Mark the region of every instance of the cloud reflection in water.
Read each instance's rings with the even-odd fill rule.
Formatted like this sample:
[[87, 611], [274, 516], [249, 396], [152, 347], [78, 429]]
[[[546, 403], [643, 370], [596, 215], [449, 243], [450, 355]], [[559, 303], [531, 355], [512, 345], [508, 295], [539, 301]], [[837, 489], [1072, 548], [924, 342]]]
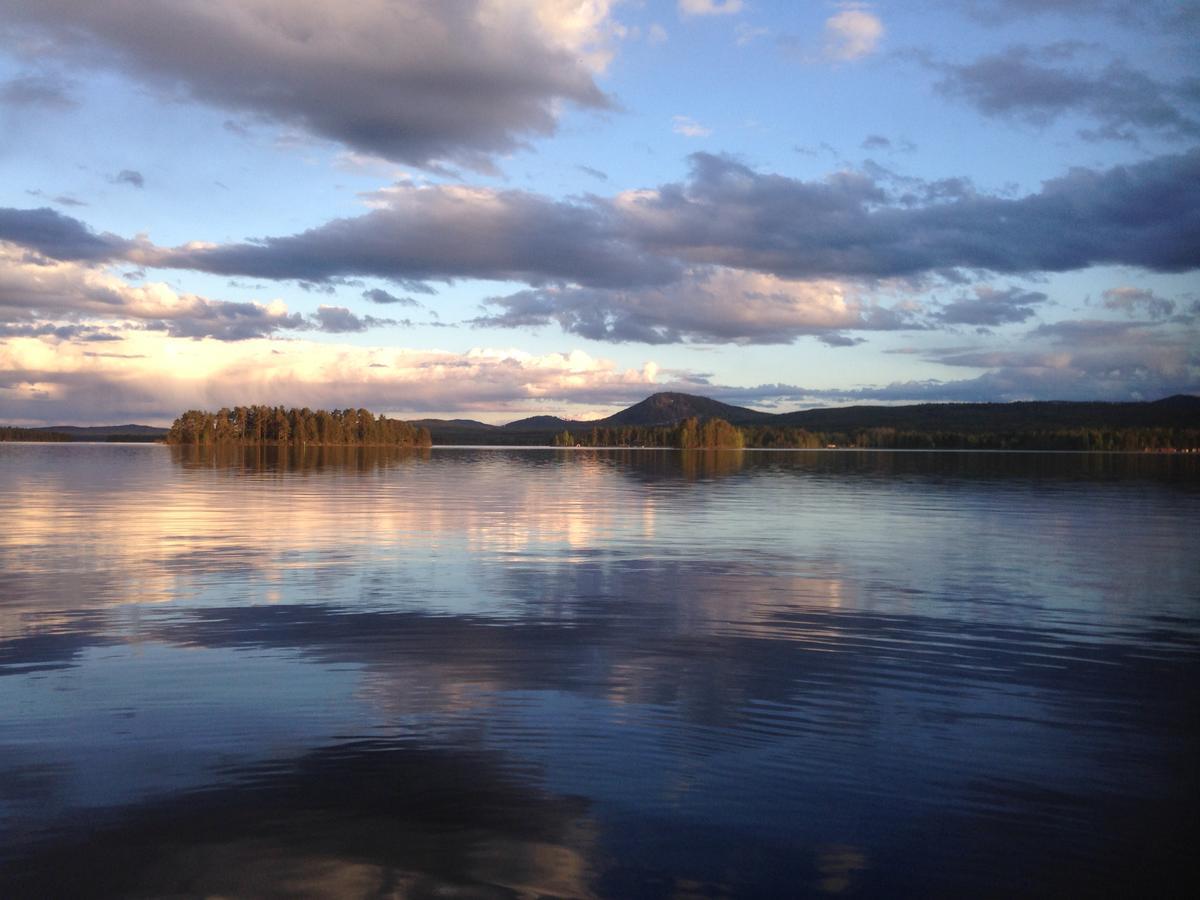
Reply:
[[1199, 575], [1185, 524], [1196, 495], [1195, 471], [1174, 460], [897, 454], [701, 454], [509, 450], [201, 456], [185, 450], [69, 446], [7, 449], [0, 491], [14, 513], [0, 543], [0, 850], [8, 883], [104, 893], [403, 894], [627, 896], [974, 890], [985, 876], [996, 890], [1124, 885], [1138, 866], [1169, 876], [1179, 871], [1186, 797], [1193, 796], [1200, 624], [1189, 588]]

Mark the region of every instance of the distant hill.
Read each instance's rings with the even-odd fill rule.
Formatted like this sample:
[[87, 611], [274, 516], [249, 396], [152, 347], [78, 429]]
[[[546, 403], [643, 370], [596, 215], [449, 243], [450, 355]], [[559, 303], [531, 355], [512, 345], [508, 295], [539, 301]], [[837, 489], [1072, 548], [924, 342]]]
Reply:
[[541, 415], [514, 421], [502, 426], [504, 429], [524, 431], [537, 430], [561, 430], [574, 428], [584, 424], [576, 421], [566, 420], [555, 416]]
[[432, 419], [407, 420], [412, 424], [416, 426], [426, 426], [435, 425], [448, 428], [452, 427], [459, 428], [486, 430], [494, 429], [500, 427], [481, 422], [475, 420], [463, 419], [454, 419], [450, 420]]
[[659, 392], [624, 410], [602, 420], [572, 424], [589, 428], [593, 427], [648, 426], [670, 425], [691, 417], [703, 419], [719, 418], [736, 425], [767, 424], [776, 417], [771, 414], [732, 405], [701, 396], [672, 392]]
[[944, 431], [973, 432], [1022, 431], [1045, 429], [1100, 428], [1200, 427], [1200, 396], [1176, 395], [1155, 402], [1094, 402], [1032, 401], [1005, 403], [921, 404], [901, 406], [861, 406], [800, 411], [771, 416], [771, 424], [817, 431], [849, 431], [868, 428], [892, 428], [914, 431]]
[[117, 441], [125, 439], [141, 442], [157, 440], [166, 436], [168, 430], [164, 428], [135, 424], [96, 426], [78, 426], [60, 425], [50, 426], [43, 430], [67, 435], [74, 441]]
[[775, 414], [728, 404], [706, 397], [676, 392], [661, 392], [602, 420], [574, 421], [548, 415], [534, 416], [497, 426], [466, 420], [423, 420], [419, 423], [430, 430], [434, 444], [549, 444], [564, 431], [581, 436], [590, 435], [593, 430], [668, 427], [688, 418], [718, 418], [745, 428], [801, 429], [841, 440], [857, 432], [878, 429], [939, 434], [955, 433], [965, 435], [1026, 434], [1074, 429], [1106, 430], [1140, 428], [1200, 429], [1200, 396], [1178, 395], [1156, 401], [1107, 403], [1052, 401], [1000, 403], [950, 403], [829, 408]]

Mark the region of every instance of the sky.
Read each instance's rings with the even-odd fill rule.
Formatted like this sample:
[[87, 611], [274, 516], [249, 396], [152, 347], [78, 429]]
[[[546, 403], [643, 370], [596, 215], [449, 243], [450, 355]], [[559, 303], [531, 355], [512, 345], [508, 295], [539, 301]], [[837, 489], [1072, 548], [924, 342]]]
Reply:
[[10, 424], [167, 424], [184, 409], [265, 404], [504, 422], [539, 413], [584, 419], [608, 415], [659, 390], [678, 390], [772, 411], [845, 404], [1025, 400], [1150, 400], [1200, 388], [1200, 0], [912, 0], [877, 3], [731, 0], [0, 0], [0, 422]]

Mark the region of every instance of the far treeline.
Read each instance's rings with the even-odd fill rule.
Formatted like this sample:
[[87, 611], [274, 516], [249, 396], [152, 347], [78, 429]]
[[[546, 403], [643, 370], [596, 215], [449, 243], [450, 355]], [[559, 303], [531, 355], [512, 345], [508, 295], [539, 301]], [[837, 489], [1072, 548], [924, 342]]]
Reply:
[[404, 421], [375, 415], [365, 409], [317, 410], [259, 406], [239, 407], [223, 408], [215, 413], [196, 410], [187, 411], [174, 421], [165, 438], [167, 444], [225, 445], [284, 444], [298, 446], [364, 446], [427, 447], [432, 444], [429, 430]]
[[693, 449], [738, 449], [754, 445], [746, 443], [745, 432], [749, 429], [739, 428], [722, 419], [690, 417], [673, 425], [657, 426], [594, 427], [589, 431], [572, 432], [565, 430], [555, 435], [552, 443], [556, 446], [585, 446], [596, 447], [629, 446]]
[[828, 432], [782, 426], [760, 425], [735, 426], [723, 420], [690, 418], [674, 425], [654, 426], [593, 427], [590, 431], [562, 431], [553, 437], [554, 446], [626, 446], [692, 448], [818, 449], [828, 447], [870, 449], [1037, 450], [1110, 451], [1185, 451], [1200, 448], [1200, 427], [1048, 428], [1006, 431], [905, 430], [892, 427], [874, 427]]
[[42, 429], [26, 428], [11, 426], [0, 426], [0, 442], [69, 442], [73, 439], [68, 434]]

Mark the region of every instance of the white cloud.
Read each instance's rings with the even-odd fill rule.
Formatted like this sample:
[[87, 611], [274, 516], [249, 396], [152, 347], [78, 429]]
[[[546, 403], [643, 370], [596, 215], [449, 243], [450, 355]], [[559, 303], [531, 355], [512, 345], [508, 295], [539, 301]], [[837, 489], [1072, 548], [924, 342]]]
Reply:
[[0, 339], [0, 402], [11, 422], [169, 420], [185, 409], [251, 404], [278, 404], [321, 408], [363, 406], [377, 412], [419, 417], [430, 411], [515, 417], [544, 409], [536, 404], [553, 401], [556, 412], [634, 401], [657, 389], [658, 366], [650, 360], [639, 369], [625, 369], [579, 350], [534, 355], [517, 349], [476, 348], [464, 353], [320, 343], [307, 340], [258, 339], [232, 343], [208, 339], [187, 341], [157, 332], [122, 330], [97, 353], [96, 345], [46, 336]]
[[219, 301], [180, 292], [161, 282], [133, 285], [107, 270], [84, 263], [51, 260], [12, 244], [0, 242], [0, 323], [59, 322], [101, 317], [110, 323], [136, 320], [146, 326], [189, 337], [214, 336], [231, 341], [265, 335], [277, 330], [309, 327], [300, 315], [289, 313], [282, 300], [275, 299], [268, 303]]
[[742, 10], [744, 5], [743, 0], [678, 0], [678, 9], [680, 14], [684, 16], [710, 16], [736, 14]]
[[675, 283], [663, 287], [629, 290], [605, 290], [552, 287], [488, 299], [487, 306], [500, 311], [477, 319], [475, 324], [493, 327], [529, 328], [556, 323], [565, 331], [593, 340], [614, 342], [775, 344], [789, 343], [806, 334], [841, 343], [844, 331], [893, 330], [916, 326], [905, 310], [879, 306], [869, 300], [856, 286], [828, 279], [799, 280], [723, 267], [701, 267]]
[[648, 28], [646, 34], [646, 40], [651, 44], [660, 44], [668, 41], [668, 34], [665, 28], [659, 23], [652, 23]]
[[681, 115], [677, 115], [672, 118], [673, 125], [672, 130], [676, 133], [690, 138], [699, 137], [705, 137], [712, 134], [712, 129], [701, 124], [689, 117]]
[[849, 5], [825, 21], [825, 33], [824, 54], [827, 59], [837, 61], [853, 61], [871, 54], [876, 50], [885, 30], [880, 19], [859, 5]]

